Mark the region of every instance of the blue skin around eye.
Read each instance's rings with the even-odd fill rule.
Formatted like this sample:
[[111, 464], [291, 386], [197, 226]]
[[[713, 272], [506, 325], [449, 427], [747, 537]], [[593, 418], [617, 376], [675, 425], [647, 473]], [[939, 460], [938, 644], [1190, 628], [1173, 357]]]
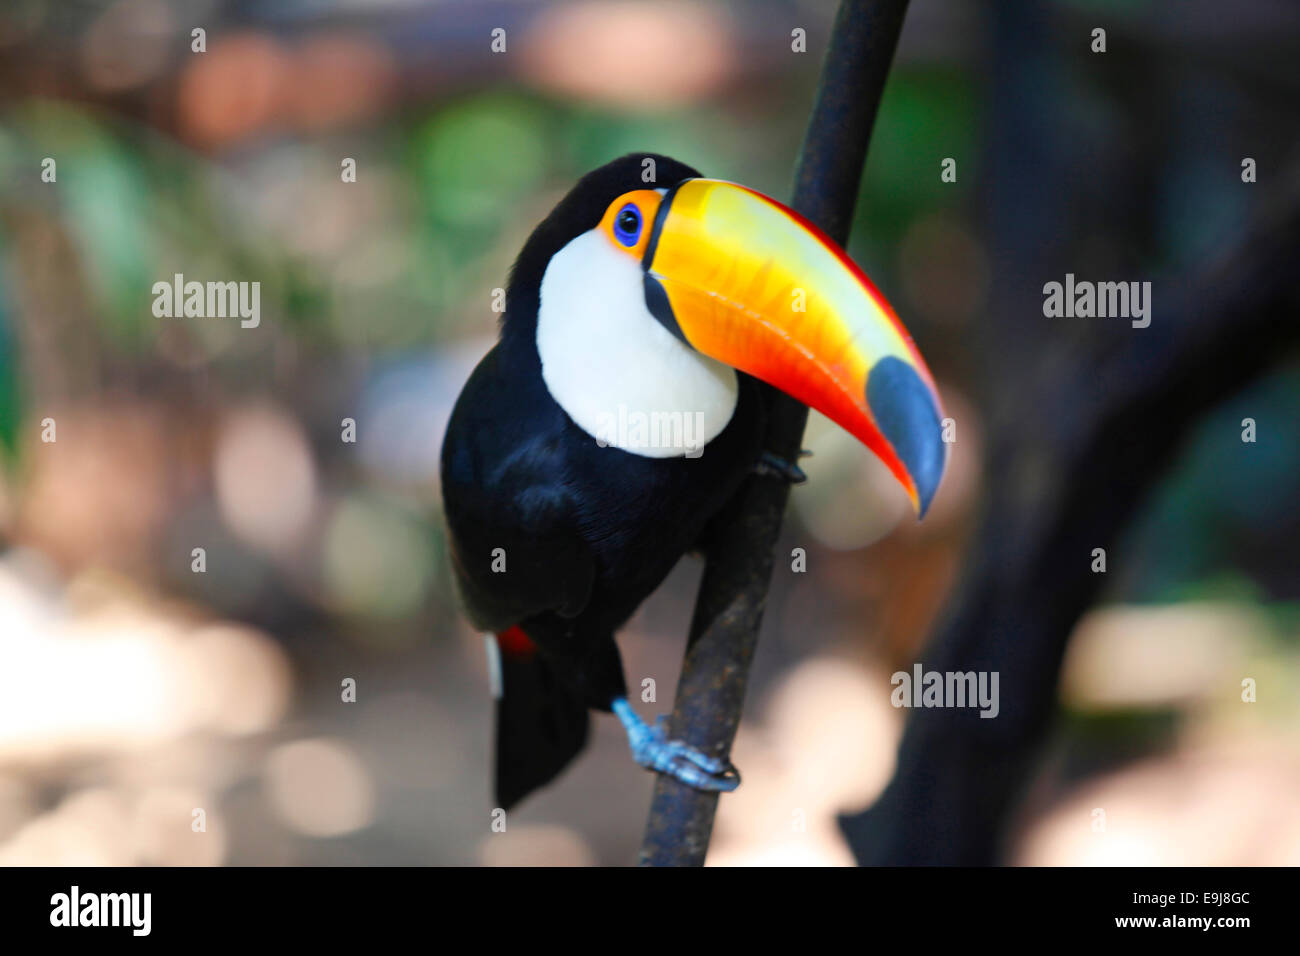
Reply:
[[[617, 239], [624, 245], [628, 247], [634, 246], [638, 240], [642, 225], [639, 210], [632, 204], [626, 204], [614, 218], [614, 232]], [[624, 230], [619, 224], [621, 219], [629, 210], [636, 216], [636, 227], [631, 231]]]

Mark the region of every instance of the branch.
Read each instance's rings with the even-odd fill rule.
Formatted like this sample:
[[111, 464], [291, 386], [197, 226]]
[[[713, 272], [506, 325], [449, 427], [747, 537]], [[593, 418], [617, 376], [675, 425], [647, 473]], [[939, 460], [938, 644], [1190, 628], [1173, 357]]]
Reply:
[[[790, 490], [782, 480], [758, 479], [747, 482], [731, 505], [712, 544], [695, 609], [671, 722], [672, 735], [718, 757], [729, 753], [737, 728], [774, 562], [774, 551]], [[907, 0], [843, 0], [834, 25], [814, 110], [800, 157], [792, 206], [843, 246], [847, 241], [870, 136], [906, 10]], [[667, 776], [658, 775], [640, 859], [642, 865], [703, 865], [719, 795], [695, 790]], [[795, 460], [801, 448], [807, 408], [774, 389], [764, 388], [769, 414], [767, 449], [788, 460]]]

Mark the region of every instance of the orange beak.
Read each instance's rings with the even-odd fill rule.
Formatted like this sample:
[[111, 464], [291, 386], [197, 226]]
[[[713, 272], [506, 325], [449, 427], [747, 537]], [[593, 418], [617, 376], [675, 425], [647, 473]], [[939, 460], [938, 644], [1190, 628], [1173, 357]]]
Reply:
[[933, 378], [895, 312], [873, 284], [834, 242], [792, 209], [747, 188], [718, 180], [688, 179], [675, 187], [659, 202], [642, 256], [648, 306], [663, 323], [696, 350], [772, 385], [822, 413], [863, 442], [885, 463], [908, 492], [919, 517], [927, 511], [943, 475], [947, 448], [941, 437], [941, 409]]

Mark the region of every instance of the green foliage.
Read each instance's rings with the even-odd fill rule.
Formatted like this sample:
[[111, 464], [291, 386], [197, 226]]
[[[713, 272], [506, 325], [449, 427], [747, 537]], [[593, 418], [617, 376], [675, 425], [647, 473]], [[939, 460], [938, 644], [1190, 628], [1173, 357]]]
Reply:
[[[917, 216], [929, 210], [956, 206], [963, 199], [970, 183], [978, 181], [978, 156], [975, 150], [979, 103], [968, 75], [948, 67], [895, 68], [885, 89], [865, 171], [858, 225], [878, 241], [897, 242]], [[940, 181], [941, 161], [948, 156], [957, 159], [957, 179], [954, 184]]]
[[11, 285], [5, 256], [4, 237], [0, 234], [0, 451], [12, 456], [15, 452], [17, 435], [21, 419], [21, 395], [19, 385], [19, 358], [11, 322], [12, 308], [7, 295]]

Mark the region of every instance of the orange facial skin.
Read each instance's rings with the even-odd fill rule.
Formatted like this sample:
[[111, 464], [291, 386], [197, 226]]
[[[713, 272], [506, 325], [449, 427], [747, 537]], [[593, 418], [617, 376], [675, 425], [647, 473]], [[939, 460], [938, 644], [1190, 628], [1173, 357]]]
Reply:
[[[662, 199], [660, 193], [652, 189], [632, 191], [624, 194], [609, 206], [597, 228], [619, 249], [640, 260], [645, 254]], [[635, 243], [629, 246], [619, 238], [615, 228], [615, 220], [628, 205], [634, 205], [640, 213], [641, 223], [639, 235]]]

